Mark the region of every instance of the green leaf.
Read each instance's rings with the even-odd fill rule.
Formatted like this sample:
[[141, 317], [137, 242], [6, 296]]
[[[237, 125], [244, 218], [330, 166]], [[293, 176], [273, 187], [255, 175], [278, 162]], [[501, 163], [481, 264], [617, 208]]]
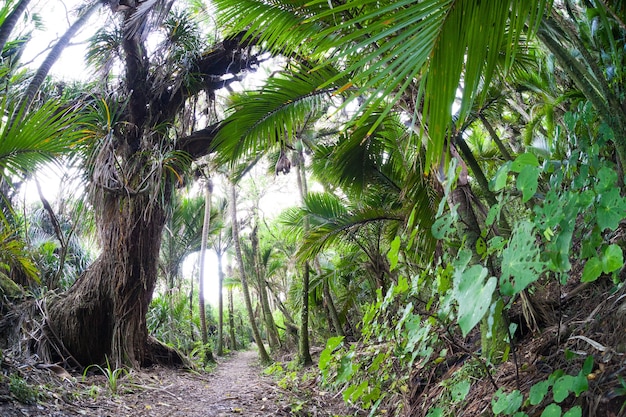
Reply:
[[584, 376], [585, 374], [585, 377], [593, 371], [594, 357], [591, 355], [586, 358], [581, 371]]
[[547, 406], [544, 410], [541, 415], [541, 417], [560, 417], [561, 415], [561, 408], [559, 405], [552, 403]]
[[455, 212], [449, 212], [438, 218], [433, 224], [431, 231], [433, 235], [436, 239], [441, 240], [453, 234], [456, 230], [456, 217], [457, 217]]
[[494, 277], [489, 278], [485, 284], [484, 280], [488, 275], [488, 270], [480, 265], [475, 265], [462, 273], [460, 277], [455, 276], [455, 280], [454, 297], [458, 304], [458, 322], [464, 337], [468, 334], [484, 316], [492, 302], [492, 297], [496, 287], [497, 281]]
[[614, 187], [600, 195], [598, 204], [596, 208], [597, 221], [600, 228], [602, 230], [606, 229], [615, 230], [619, 224], [619, 222], [626, 216], [626, 201], [621, 197], [619, 188]]
[[342, 357], [341, 357], [339, 365], [337, 372], [336, 382], [340, 384], [350, 381], [358, 366], [353, 363], [352, 359], [354, 355], [354, 352], [350, 352]]
[[600, 259], [596, 257], [592, 257], [586, 261], [581, 278], [581, 282], [590, 282], [594, 281], [601, 275], [603, 267]]
[[399, 253], [400, 246], [401, 242], [400, 236], [396, 236], [390, 245], [390, 248], [387, 254], [387, 258], [389, 259], [390, 265], [390, 271], [393, 271], [396, 267], [398, 263]]
[[546, 266], [541, 262], [539, 247], [536, 242], [533, 224], [527, 221], [522, 221], [516, 227], [507, 247], [503, 250], [502, 263], [502, 275], [500, 279], [501, 290], [504, 295], [511, 296], [520, 292], [539, 278]]
[[501, 166], [496, 173], [494, 177], [490, 182], [489, 187], [492, 191], [496, 192], [499, 191], [506, 186], [508, 175], [510, 168], [510, 161]]
[[572, 376], [570, 389], [577, 397], [588, 389], [588, 383], [587, 374], [583, 374], [582, 372], [573, 377]]
[[427, 415], [425, 416], [428, 417], [442, 417], [443, 415], [443, 409], [441, 408], [433, 408], [429, 410]]
[[471, 385], [469, 380], [462, 380], [451, 387], [450, 393], [452, 398], [452, 401], [456, 403], [462, 401], [466, 397], [469, 392]]
[[534, 166], [527, 165], [523, 167], [517, 178], [516, 183], [517, 188], [522, 192], [522, 201], [526, 202], [535, 195], [538, 187], [538, 178], [540, 173], [540, 169]]
[[616, 184], [618, 179], [618, 175], [616, 171], [610, 168], [604, 166], [598, 171], [597, 176], [598, 182], [594, 188], [597, 194], [608, 191], [614, 188]]
[[529, 167], [539, 167], [539, 162], [537, 158], [534, 154], [530, 153], [524, 153], [519, 155], [512, 163], [510, 170], [513, 172], [521, 173], [524, 168]]
[[602, 262], [602, 268], [603, 272], [608, 274], [617, 270], [621, 268], [624, 264], [622, 249], [616, 244], [610, 244], [604, 251]]
[[484, 238], [483, 237], [479, 237], [476, 242], [476, 250], [477, 254], [481, 256], [485, 254], [487, 249], [487, 246]]
[[530, 405], [536, 405], [542, 402], [549, 389], [550, 385], [549, 381], [542, 381], [533, 385], [530, 390], [529, 395]]
[[329, 338], [327, 342], [326, 347], [320, 354], [320, 358], [318, 364], [319, 370], [325, 370], [328, 366], [332, 358], [332, 354], [335, 349], [343, 342], [343, 336], [333, 337]]
[[579, 406], [575, 406], [569, 410], [564, 414], [563, 413], [563, 417], [581, 417], [582, 415], [582, 408]]
[[556, 403], [560, 403], [566, 399], [569, 395], [574, 385], [574, 377], [570, 375], [564, 375], [558, 379], [554, 384], [553, 388], [553, 398]]
[[523, 396], [519, 390], [512, 391], [511, 393], [506, 393], [500, 388], [495, 394], [492, 400], [492, 408], [493, 412], [497, 415], [501, 414], [510, 415], [518, 411], [522, 404], [523, 400]]
[[380, 364], [387, 358], [387, 354], [380, 352], [372, 361], [372, 362], [368, 368], [369, 373], [370, 372], [376, 372], [380, 368]]

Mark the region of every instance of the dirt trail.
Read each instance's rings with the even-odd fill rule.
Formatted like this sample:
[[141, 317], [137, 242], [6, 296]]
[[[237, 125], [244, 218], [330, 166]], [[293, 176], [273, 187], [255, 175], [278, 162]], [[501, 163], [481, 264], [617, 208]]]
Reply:
[[288, 415], [280, 401], [272, 379], [262, 376], [256, 351], [235, 352], [232, 356], [220, 362], [216, 370], [210, 374], [198, 374], [187, 371], [160, 368], [139, 373], [139, 381], [136, 385], [128, 384], [130, 389], [136, 387], [137, 391], [123, 394], [109, 403], [104, 410], [99, 410], [98, 416], [107, 416], [150, 417], [154, 416], [181, 417], [270, 416]]
[[66, 381], [65, 388], [79, 394], [79, 399], [70, 400], [71, 395], [52, 394], [52, 398], [45, 399], [38, 404], [28, 406], [18, 403], [0, 403], [0, 413], [2, 417], [27, 416], [70, 417], [78, 416], [105, 417], [123, 416], [132, 417], [214, 417], [237, 416], [284, 416], [293, 415], [284, 391], [277, 387], [273, 379], [262, 374], [258, 361], [257, 353], [253, 351], [236, 352], [226, 359], [221, 359], [216, 370], [209, 374], [163, 368], [150, 369], [133, 372], [121, 380], [117, 396], [106, 391], [106, 379], [101, 375], [93, 375], [83, 382], [80, 377], [73, 381]]

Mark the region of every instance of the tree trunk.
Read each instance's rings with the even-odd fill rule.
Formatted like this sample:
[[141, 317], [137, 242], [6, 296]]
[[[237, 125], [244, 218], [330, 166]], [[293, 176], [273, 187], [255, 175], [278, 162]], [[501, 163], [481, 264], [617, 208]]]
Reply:
[[231, 185], [231, 207], [233, 242], [236, 256], [240, 272], [241, 283], [246, 309], [248, 314], [253, 335], [255, 341], [258, 349], [261, 362], [266, 363], [271, 363], [271, 359], [266, 351], [257, 326], [251, 300], [250, 293], [245, 270], [239, 237], [239, 230], [237, 218], [236, 193], [236, 187], [233, 182]]
[[333, 326], [337, 335], [341, 336], [345, 336], [345, 333], [340, 321], [330, 290], [328, 280], [325, 278], [323, 278], [323, 291], [324, 297]]
[[[69, 44], [74, 35], [85, 25], [93, 13], [101, 7], [102, 3], [98, 2], [94, 2], [91, 6], [87, 8], [79, 18], [74, 22], [57, 42], [47, 56], [43, 62], [38, 68], [21, 99], [20, 103], [17, 109], [26, 111], [32, 102], [37, 92], [40, 88], [53, 65], [60, 57], [63, 51]], [[16, 123], [15, 117], [10, 124]]]
[[[121, 106], [118, 121], [101, 134], [91, 171], [92, 199], [102, 254], [65, 294], [50, 300], [48, 311], [50, 338], [58, 342], [59, 354], [65, 358], [71, 355], [79, 364], [104, 363], [106, 356], [113, 367], [148, 365], [158, 359], [171, 363], [171, 358], [162, 358], [166, 349], [148, 338], [146, 314], [157, 279], [159, 252], [162, 234], [171, 203], [174, 183], [179, 181], [188, 165], [186, 157], [177, 157], [173, 151], [187, 151], [192, 160], [207, 155], [211, 150], [210, 144], [219, 128], [218, 124], [174, 140], [160, 127], [177, 125], [177, 115], [189, 97], [212, 89], [205, 83], [195, 83], [194, 87], [177, 88], [185, 75], [178, 71], [168, 74], [158, 74], [159, 84], [155, 84], [146, 47], [140, 32], [132, 28], [149, 27], [153, 3], [143, 2], [147, 7], [138, 12], [138, 2], [118, 10], [123, 16], [121, 46], [123, 51], [124, 83], [115, 99]], [[198, 73], [208, 77], [235, 74], [259, 62], [244, 54], [239, 58], [234, 58], [232, 46], [221, 45], [202, 55], [194, 65]], [[71, 35], [101, 3], [94, 3], [57, 43], [29, 86], [29, 92], [23, 96], [21, 108], [26, 108], [32, 100], [32, 89], [39, 85]]]
[[237, 345], [235, 331], [234, 309], [233, 294], [233, 290], [232, 286], [228, 286], [228, 298], [229, 320], [229, 329], [230, 347], [232, 351], [237, 350]]
[[[452, 190], [449, 196], [449, 205], [452, 207], [457, 206], [457, 211], [461, 224], [458, 229], [461, 240], [465, 240], [467, 246], [472, 252], [472, 263], [480, 263], [480, 256], [477, 251], [477, 242], [481, 235], [481, 227], [472, 204], [475, 197], [469, 184], [467, 168], [454, 147], [451, 147], [451, 153], [462, 165], [462, 169], [458, 179], [456, 187]], [[502, 354], [505, 350], [507, 346], [506, 338], [508, 334], [507, 325], [502, 315], [502, 300], [497, 300], [494, 294], [494, 302], [496, 302], [496, 313], [492, 323], [490, 323], [486, 315], [481, 321], [481, 346], [483, 355], [493, 361], [496, 362], [502, 359]], [[487, 335], [492, 335], [488, 339]]]
[[205, 346], [208, 342], [204, 294], [205, 260], [207, 247], [208, 233], [210, 225], [211, 211], [211, 204], [212, 184], [208, 178], [205, 185], [205, 208], [203, 225], [201, 242], [201, 246], [199, 262], [199, 308], [202, 342]]
[[[262, 265], [261, 256], [259, 252], [258, 228], [254, 226], [251, 237], [252, 253], [255, 267], [254, 269], [257, 281], [258, 290], [262, 313], [267, 331], [267, 336], [269, 341], [270, 349], [274, 351], [280, 348], [280, 341], [277, 328], [273, 318], [271, 309], [269, 303], [264, 275], [265, 266]], [[255, 220], [258, 225], [258, 216], [255, 212]]]
[[146, 323], [146, 315], [157, 277], [157, 264], [162, 233], [165, 222], [165, 214], [162, 207], [151, 202], [148, 192], [131, 195], [123, 193], [101, 192], [102, 201], [95, 206], [103, 208], [96, 214], [99, 225], [102, 253], [81, 278], [61, 297], [52, 299], [48, 308], [50, 329], [72, 356], [83, 366], [103, 362], [106, 356], [114, 367], [129, 365], [135, 367], [148, 364], [150, 360], [146, 355], [146, 345], [148, 338]]
[[224, 278], [223, 265], [223, 253], [218, 251], [217, 253], [218, 275], [218, 331], [217, 354], [218, 356], [222, 356], [224, 353], [223, 340], [224, 340], [223, 329], [223, 283]]
[[0, 27], [0, 52], [3, 52], [4, 47], [17, 23], [29, 4], [31, 0], [21, 0], [7, 16]]
[[[303, 304], [301, 312], [301, 325], [299, 337], [299, 355], [301, 364], [305, 366], [309, 366], [313, 364], [310, 352], [310, 346], [308, 329], [309, 313], [309, 305], [308, 301], [309, 287], [309, 281], [310, 279], [309, 274], [310, 270], [308, 262], [304, 264], [302, 280], [302, 290]], [[307, 299], [304, 299], [304, 295], [306, 295]]]
[[[310, 267], [307, 261], [303, 266], [301, 298], [302, 303], [301, 318], [299, 337], [299, 355], [300, 361], [304, 366], [308, 366], [312, 364], [312, 359], [310, 354], [309, 331], [309, 295]], [[301, 199], [303, 202], [308, 192], [306, 178], [306, 174], [304, 168], [304, 155], [300, 149], [296, 155], [296, 162], [295, 160], [297, 183]], [[309, 228], [308, 217], [304, 223], [305, 234]]]

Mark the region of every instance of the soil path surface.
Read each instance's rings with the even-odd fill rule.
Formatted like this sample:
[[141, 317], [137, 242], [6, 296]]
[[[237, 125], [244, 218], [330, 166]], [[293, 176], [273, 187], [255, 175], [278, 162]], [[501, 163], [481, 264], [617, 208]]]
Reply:
[[130, 378], [138, 380], [136, 384], [128, 383], [120, 389], [131, 389], [114, 398], [95, 413], [93, 408], [89, 407], [91, 412], [100, 416], [139, 416], [143, 417], [162, 416], [172, 417], [275, 416], [289, 415], [289, 407], [285, 410], [274, 382], [270, 377], [264, 377], [255, 351], [237, 352], [220, 362], [216, 370], [209, 374], [200, 374], [187, 371], [160, 368], [139, 372]]
[[[226, 359], [221, 359], [216, 370], [210, 374], [166, 368], [157, 368], [134, 371], [122, 378], [116, 395], [111, 395], [107, 387], [107, 381], [102, 374], [90, 376], [83, 382], [81, 377], [63, 382], [68, 394], [60, 396], [58, 392], [47, 392], [44, 400], [40, 400], [38, 404], [26, 405], [17, 402], [0, 404], [0, 417], [27, 416], [70, 417], [78, 416], [109, 417], [125, 416], [130, 417], [211, 417], [236, 416], [294, 416], [289, 392], [279, 388], [273, 378], [263, 375], [256, 351], [236, 352]], [[332, 415], [319, 410], [309, 415]], [[71, 392], [80, 394], [72, 397]]]

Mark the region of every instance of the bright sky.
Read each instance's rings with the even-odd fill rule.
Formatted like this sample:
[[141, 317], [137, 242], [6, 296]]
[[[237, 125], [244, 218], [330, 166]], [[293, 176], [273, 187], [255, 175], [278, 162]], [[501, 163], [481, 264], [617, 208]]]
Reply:
[[[45, 57], [48, 49], [60, 38], [77, 18], [76, 9], [85, 0], [39, 0], [33, 2], [29, 9], [29, 13], [36, 13], [40, 16], [44, 29], [32, 31], [32, 40], [28, 43], [21, 62], [32, 62], [29, 66], [36, 68]], [[60, 78], [68, 80], [85, 78], [87, 74], [84, 63], [85, 48], [87, 39], [94, 33], [99, 25], [92, 23], [104, 18], [102, 13], [95, 13], [91, 18], [92, 24], [85, 25], [72, 42], [63, 52], [59, 60], [52, 68], [50, 74]]]

